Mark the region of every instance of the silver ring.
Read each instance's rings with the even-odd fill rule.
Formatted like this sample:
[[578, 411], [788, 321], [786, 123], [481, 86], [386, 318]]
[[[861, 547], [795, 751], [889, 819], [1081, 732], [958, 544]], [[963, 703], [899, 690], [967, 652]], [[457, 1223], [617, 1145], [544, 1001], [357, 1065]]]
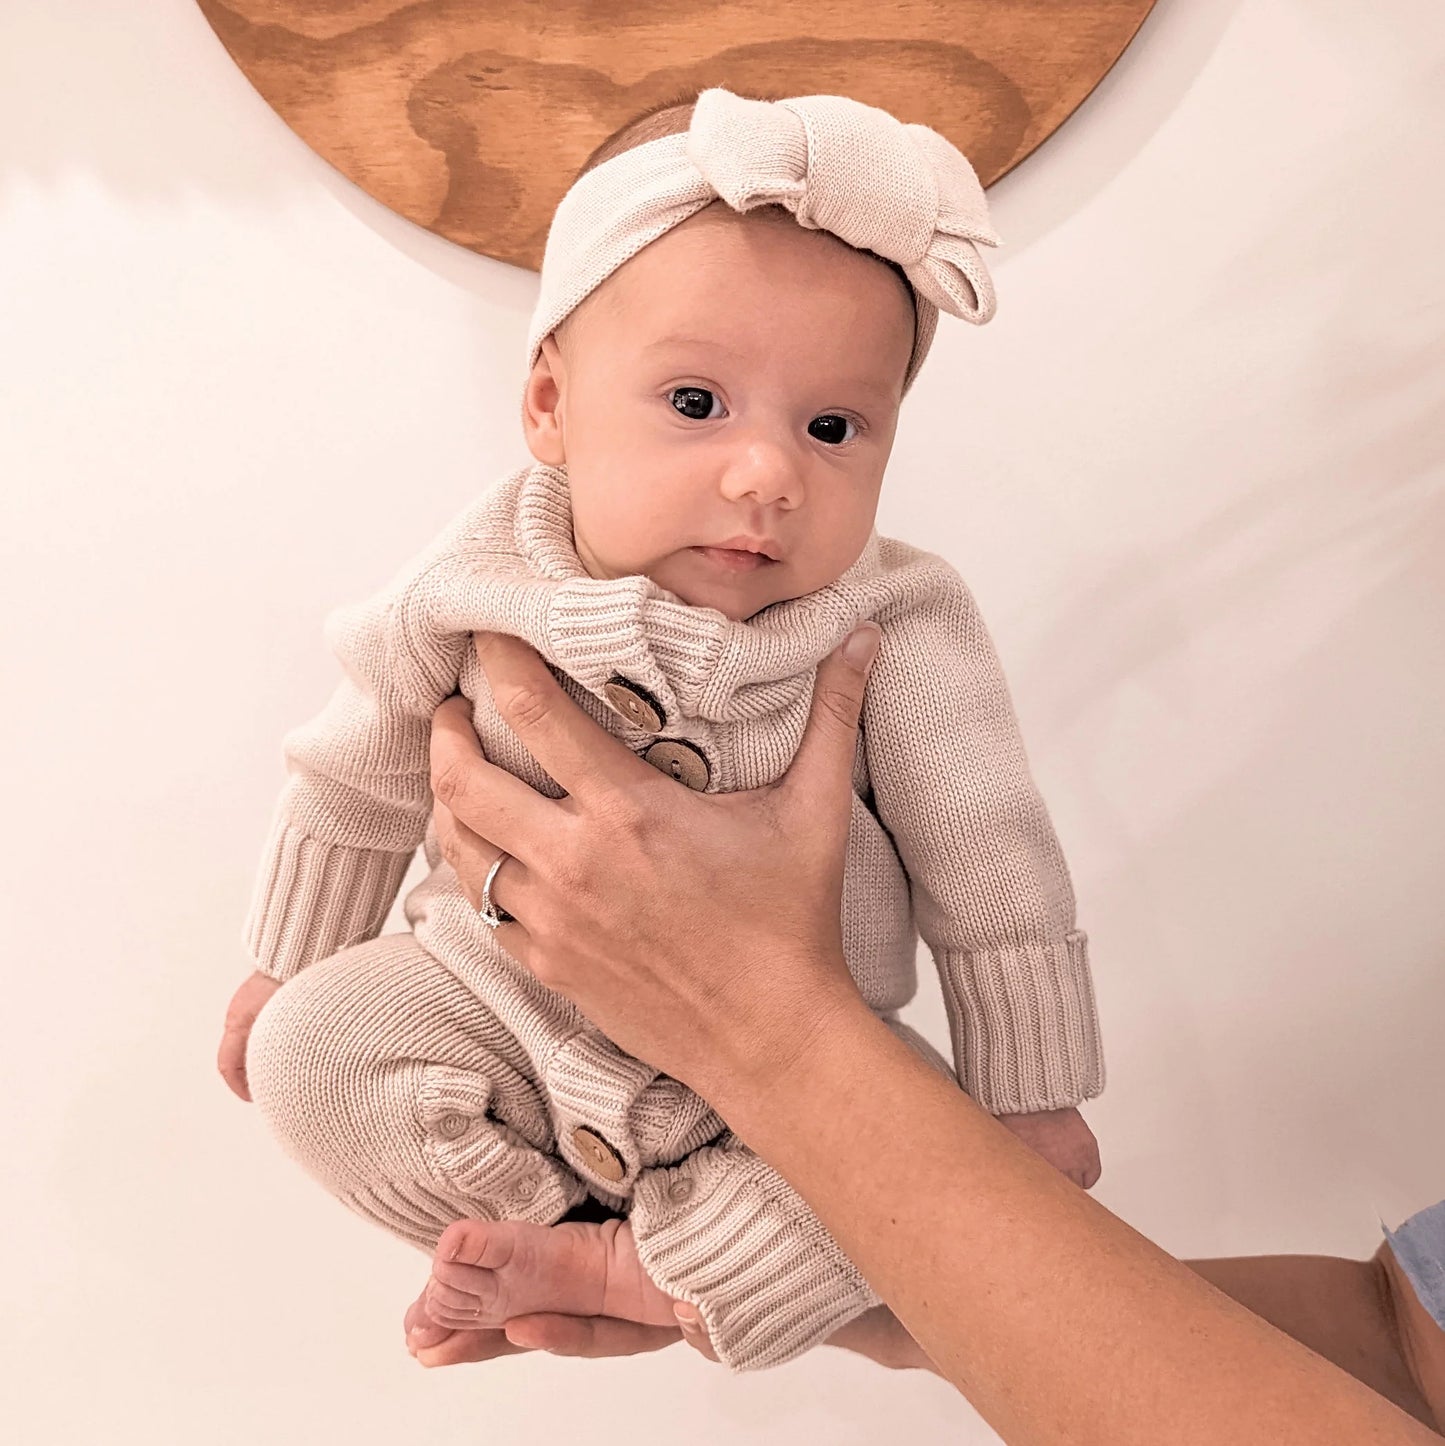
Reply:
[[503, 851], [491, 867], [485, 879], [482, 892], [482, 902], [477, 912], [482, 921], [494, 931], [505, 923], [514, 922], [514, 916], [497, 907], [491, 896], [493, 885], [504, 862], [513, 857]]

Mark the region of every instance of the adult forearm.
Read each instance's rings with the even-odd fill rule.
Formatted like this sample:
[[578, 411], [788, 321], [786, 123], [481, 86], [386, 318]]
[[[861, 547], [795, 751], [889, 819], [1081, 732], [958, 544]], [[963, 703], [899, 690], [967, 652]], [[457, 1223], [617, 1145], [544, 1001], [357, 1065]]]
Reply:
[[1206, 1445], [1428, 1442], [1437, 1439], [1386, 1401], [1231, 1301], [1073, 1186], [928, 1066], [860, 1005], [839, 1006], [828, 1025], [800, 1047], [782, 1024], [763, 1065], [737, 1063], [708, 1092], [730, 1125], [798, 1189], [927, 1354], [1012, 1446]]
[[861, 1004], [836, 941], [865, 670], [878, 633], [861, 628], [817, 669], [807, 733], [785, 778], [767, 788], [722, 796], [682, 790], [586, 719], [535, 653], [498, 636], [477, 643], [499, 713], [566, 798], [548, 800], [481, 758], [466, 716], [438, 714], [432, 772], [435, 799], [519, 864], [500, 875], [504, 946], [546, 986], [564, 994], [623, 1047], [696, 1088], [805, 1197], [942, 1372], [1017, 1446], [1128, 1446], [1433, 1441], [1423, 1427], [1215, 1291], [1087, 1198], [916, 1056]]

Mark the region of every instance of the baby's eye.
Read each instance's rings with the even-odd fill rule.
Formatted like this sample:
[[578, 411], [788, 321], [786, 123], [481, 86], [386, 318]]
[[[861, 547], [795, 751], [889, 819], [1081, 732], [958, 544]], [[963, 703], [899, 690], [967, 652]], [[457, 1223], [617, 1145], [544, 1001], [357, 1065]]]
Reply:
[[678, 412], [691, 419], [698, 420], [712, 419], [715, 414], [711, 411], [712, 403], [719, 401], [709, 389], [697, 387], [686, 386], [673, 389], [670, 395], [671, 403]]
[[852, 439], [846, 430], [851, 427], [856, 436], [856, 425], [849, 419], [836, 414], [828, 414], [815, 418], [809, 425], [809, 433], [817, 439], [832, 444], [840, 444]]

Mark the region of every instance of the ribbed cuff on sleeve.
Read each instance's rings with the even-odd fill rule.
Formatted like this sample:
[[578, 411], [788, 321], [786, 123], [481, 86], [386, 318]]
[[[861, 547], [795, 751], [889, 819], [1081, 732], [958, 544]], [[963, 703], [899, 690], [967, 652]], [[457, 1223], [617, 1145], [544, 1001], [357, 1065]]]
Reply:
[[1057, 942], [975, 951], [946, 951], [941, 957], [941, 970], [959, 1079], [965, 1090], [992, 1114], [1028, 1113], [1072, 1107], [1103, 1092], [1105, 1072], [1085, 934], [1075, 931]]
[[244, 928], [244, 942], [262, 972], [280, 981], [287, 980], [310, 964], [353, 944], [374, 938], [380, 932], [414, 852], [394, 852], [332, 845], [316, 840], [282, 821], [275, 825]]
[[827, 1339], [834, 1331], [878, 1303], [878, 1298], [807, 1206], [770, 1167], [744, 1149], [708, 1146], [696, 1152], [677, 1168], [644, 1172], [637, 1184], [630, 1218], [640, 1259], [652, 1280], [668, 1294], [696, 1305], [720, 1360], [737, 1372], [782, 1364]]

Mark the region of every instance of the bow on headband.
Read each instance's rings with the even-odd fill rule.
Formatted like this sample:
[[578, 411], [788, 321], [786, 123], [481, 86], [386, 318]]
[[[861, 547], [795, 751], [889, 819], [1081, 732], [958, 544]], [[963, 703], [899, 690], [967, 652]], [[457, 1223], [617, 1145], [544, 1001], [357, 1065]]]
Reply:
[[822, 95], [760, 102], [715, 87], [700, 93], [688, 132], [645, 143], [610, 159], [577, 180], [557, 208], [546, 242], [539, 295], [529, 334], [529, 373], [543, 341], [592, 290], [646, 245], [718, 198], [740, 213], [769, 203], [784, 206], [806, 228], [827, 230], [855, 248], [869, 250], [901, 266], [916, 296], [915, 342], [904, 384], [906, 393], [929, 349], [940, 310], [982, 325], [996, 310], [993, 284], [976, 246], [1000, 244], [989, 222], [983, 189], [967, 159], [944, 137], [926, 126], [902, 123], [888, 112], [842, 96]]
[[750, 100], [716, 87], [702, 93], [695, 107], [686, 154], [727, 205], [741, 212], [769, 203], [785, 205], [803, 227], [828, 230], [853, 247], [871, 250], [902, 266], [915, 290], [940, 309], [981, 325], [996, 309], [992, 282], [974, 243], [998, 246], [1000, 239], [990, 226], [984, 192], [970, 163], [947, 139], [926, 126], [901, 123], [888, 112], [842, 96], [820, 95], [773, 102]]

